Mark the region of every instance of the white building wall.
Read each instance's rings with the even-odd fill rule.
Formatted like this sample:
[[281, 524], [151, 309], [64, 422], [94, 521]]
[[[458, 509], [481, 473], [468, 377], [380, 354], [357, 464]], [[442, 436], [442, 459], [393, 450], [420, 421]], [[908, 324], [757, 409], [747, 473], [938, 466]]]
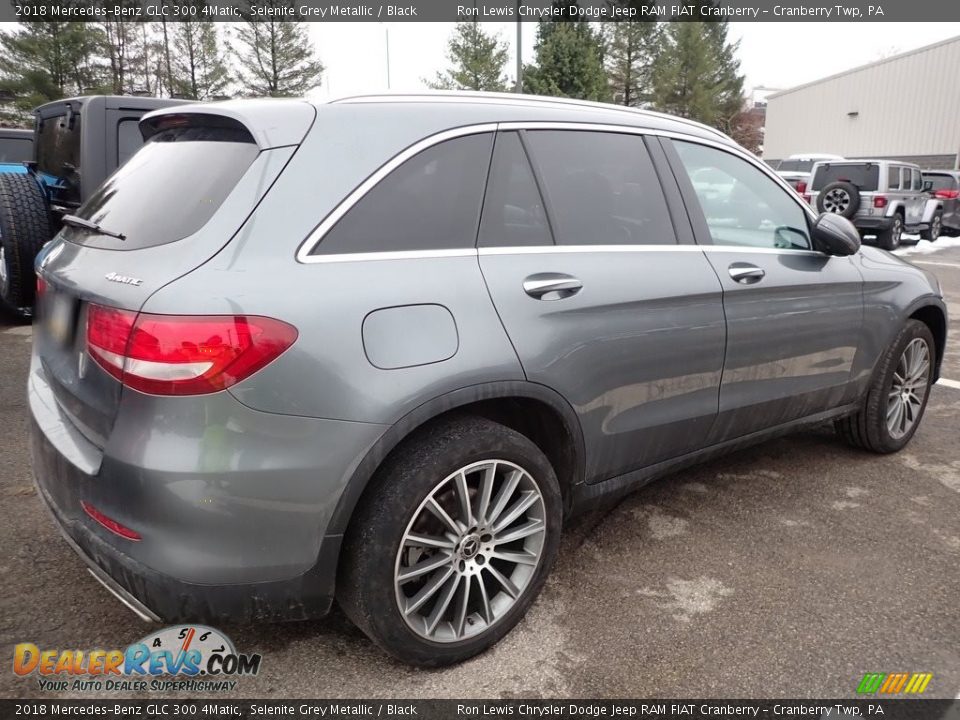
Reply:
[[960, 149], [960, 41], [959, 37], [771, 95], [768, 99], [764, 153], [766, 159], [782, 159], [792, 154], [822, 152], [854, 157], [956, 156]]

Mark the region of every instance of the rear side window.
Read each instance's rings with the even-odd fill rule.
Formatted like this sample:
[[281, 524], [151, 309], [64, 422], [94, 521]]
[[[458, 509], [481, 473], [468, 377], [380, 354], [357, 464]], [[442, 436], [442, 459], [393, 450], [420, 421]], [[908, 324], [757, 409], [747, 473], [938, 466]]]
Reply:
[[554, 236], [558, 245], [629, 245], [675, 243], [675, 237], [663, 192], [642, 138], [638, 135], [574, 130], [568, 131], [528, 131], [525, 136], [535, 165], [539, 169], [553, 225]]
[[895, 190], [900, 188], [900, 168], [895, 166], [888, 169], [888, 190]]
[[28, 139], [14, 138], [0, 138], [0, 162], [7, 163], [20, 163], [32, 160], [32, 141]]
[[124, 242], [83, 230], [67, 228], [67, 239], [74, 242], [126, 250], [151, 247], [178, 241], [196, 232], [210, 219], [258, 155], [259, 149], [243, 126], [176, 126], [160, 130], [124, 165], [115, 172], [75, 214], [97, 223], [107, 230], [127, 235]]
[[128, 119], [119, 121], [117, 128], [117, 142], [118, 166], [124, 164], [143, 144], [143, 139], [139, 129], [138, 121], [134, 119]]
[[479, 247], [501, 246], [506, 247], [552, 245], [553, 241], [542, 202], [541, 196], [524, 149], [516, 132], [503, 132], [497, 137], [483, 209], [479, 237]]
[[444, 141], [421, 152], [393, 171], [357, 202], [326, 235], [311, 254], [330, 254], [469, 248], [475, 247], [481, 206], [490, 161], [493, 133], [484, 133]]
[[819, 166], [816, 171], [810, 188], [814, 191], [822, 190], [828, 184], [840, 181], [853, 183], [861, 191], [877, 191], [879, 184], [879, 167], [875, 164], [849, 164], [827, 163]]

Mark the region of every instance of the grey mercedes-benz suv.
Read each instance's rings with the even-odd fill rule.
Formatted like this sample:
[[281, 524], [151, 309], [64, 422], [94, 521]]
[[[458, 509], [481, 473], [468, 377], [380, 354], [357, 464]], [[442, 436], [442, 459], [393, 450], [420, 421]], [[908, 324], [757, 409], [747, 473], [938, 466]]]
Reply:
[[844, 439], [878, 453], [900, 450], [915, 433], [945, 348], [946, 308], [934, 277], [883, 250], [865, 247], [845, 217], [815, 214], [774, 172], [722, 134], [694, 122], [612, 106], [532, 97], [466, 94], [360, 97], [319, 105], [298, 101], [244, 101], [184, 106], [153, 112], [140, 122], [147, 143], [89, 199], [38, 259], [39, 313], [29, 379], [33, 463], [39, 491], [66, 537], [110, 591], [147, 619], [208, 621], [300, 619], [326, 614], [334, 600], [378, 645], [409, 663], [438, 666], [472, 656], [504, 637], [532, 604], [554, 562], [563, 519], [679, 467], [810, 423], [833, 420]]

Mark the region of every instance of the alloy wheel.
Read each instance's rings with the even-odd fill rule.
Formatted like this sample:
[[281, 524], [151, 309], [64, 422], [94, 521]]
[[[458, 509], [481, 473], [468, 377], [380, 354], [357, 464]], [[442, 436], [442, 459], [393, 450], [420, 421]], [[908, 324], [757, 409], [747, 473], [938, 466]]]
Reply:
[[6, 297], [9, 287], [9, 280], [7, 266], [6, 267], [5, 249], [0, 245], [0, 297]]
[[931, 223], [930, 233], [930, 237], [931, 241], [936, 241], [939, 237], [941, 233], [942, 227], [942, 223], [941, 216], [935, 215]]
[[833, 213], [843, 213], [849, 207], [851, 200], [849, 193], [841, 188], [836, 188], [825, 194], [823, 205], [825, 211]]
[[438, 483], [414, 513], [405, 531], [396, 557], [394, 581], [398, 608], [408, 627], [421, 637], [434, 642], [451, 643], [480, 634], [500, 621], [524, 594], [542, 559], [546, 526], [546, 513], [542, 491], [530, 473], [514, 463], [503, 460], [487, 460], [466, 465]]
[[904, 349], [894, 373], [891, 387], [888, 393], [888, 402], [886, 418], [888, 431], [893, 439], [897, 440], [905, 436], [917, 423], [927, 391], [931, 365], [929, 347], [922, 338], [915, 338]]

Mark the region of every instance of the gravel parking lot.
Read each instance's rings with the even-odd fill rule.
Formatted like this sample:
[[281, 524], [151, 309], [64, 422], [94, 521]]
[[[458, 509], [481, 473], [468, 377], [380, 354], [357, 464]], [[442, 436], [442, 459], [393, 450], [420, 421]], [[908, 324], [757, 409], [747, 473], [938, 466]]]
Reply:
[[[579, 519], [565, 533], [560, 558], [540, 600], [517, 629], [492, 651], [460, 666], [440, 671], [417, 671], [389, 660], [338, 613], [321, 622], [253, 627], [224, 627], [240, 651], [263, 653], [260, 675], [240, 682], [234, 697], [851, 697], [865, 672], [933, 672], [927, 696], [956, 697], [960, 691], [960, 372], [960, 246], [909, 256], [939, 276], [950, 306], [951, 328], [941, 384], [934, 388], [923, 424], [911, 445], [897, 456], [878, 457], [850, 449], [836, 441], [829, 426], [770, 442], [654, 483], [607, 511]], [[99, 586], [56, 532], [35, 494], [29, 467], [24, 389], [32, 328], [0, 317], [0, 547], [5, 548], [0, 564], [0, 641], [9, 664], [14, 643], [32, 641], [42, 648], [123, 648], [150, 630]], [[43, 697], [35, 678], [18, 679], [7, 666], [0, 674], [0, 697]]]

